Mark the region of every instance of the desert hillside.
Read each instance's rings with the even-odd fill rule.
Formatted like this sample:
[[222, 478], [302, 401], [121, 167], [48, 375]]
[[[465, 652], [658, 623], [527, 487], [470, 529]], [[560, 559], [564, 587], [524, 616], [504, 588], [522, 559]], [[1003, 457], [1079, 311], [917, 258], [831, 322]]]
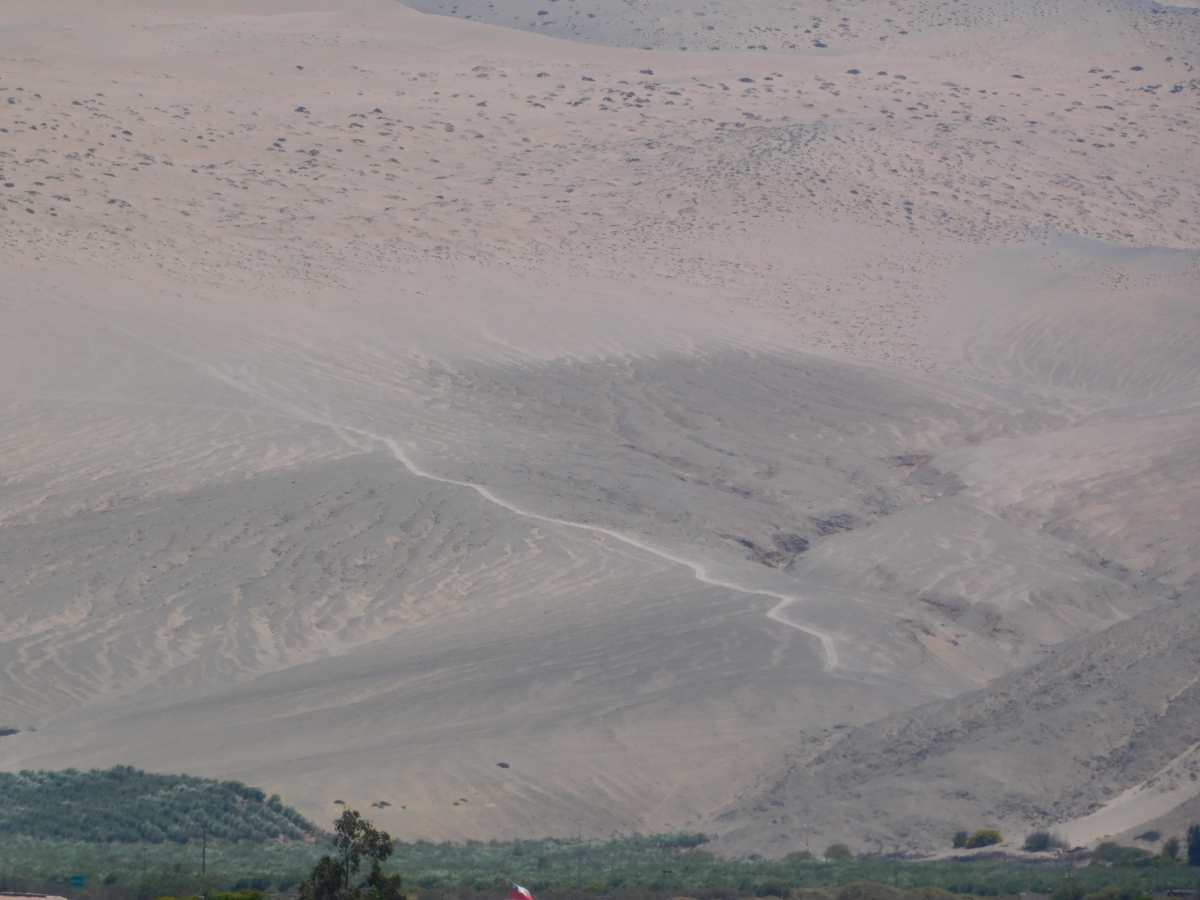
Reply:
[[610, 0], [393, 1], [10, 3], [0, 27], [0, 674], [1, 767], [131, 766], [260, 784], [321, 825], [351, 802], [399, 837], [456, 839], [689, 829], [717, 832], [722, 853], [782, 855], [810, 841], [928, 852], [960, 827], [995, 824], [1011, 837], [1050, 824], [1080, 843], [1190, 813], [1198, 802], [1194, 623], [1200, 571], [1200, 72], [1200, 12], [1186, 5], [1057, 2], [614, 3]]

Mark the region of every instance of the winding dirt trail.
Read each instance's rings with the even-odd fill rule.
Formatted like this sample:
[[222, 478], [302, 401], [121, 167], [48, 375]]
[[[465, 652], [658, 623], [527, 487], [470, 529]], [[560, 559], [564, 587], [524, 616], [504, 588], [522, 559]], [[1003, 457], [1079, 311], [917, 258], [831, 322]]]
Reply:
[[838, 666], [838, 659], [832, 635], [808, 625], [796, 622], [782, 616], [783, 610], [803, 599], [778, 592], [749, 587], [709, 574], [706, 564], [691, 560], [641, 540], [608, 528], [548, 516], [524, 509], [502, 499], [485, 486], [439, 476], [420, 468], [408, 456], [396, 440], [353, 428], [343, 429], [380, 441], [388, 447], [399, 462], [414, 476], [439, 482], [472, 489], [489, 501], [517, 515], [547, 523], [601, 534], [665, 560], [689, 569], [698, 581], [744, 594], [768, 596], [780, 601], [766, 614], [768, 618], [817, 638], [821, 642], [825, 672], [833, 674]]
[[331, 421], [247, 385], [210, 364], [201, 364], [204, 369], [227, 385], [265, 403], [269, 403], [299, 419], [338, 431], [352, 433], [384, 444], [409, 473], [416, 477], [473, 490], [486, 500], [519, 516], [541, 522], [603, 535], [667, 561], [688, 568], [699, 582], [745, 594], [770, 597], [779, 601], [767, 613], [767, 618], [816, 638], [821, 643], [824, 672], [835, 675], [840, 665], [833, 636], [808, 624], [797, 622], [784, 616], [784, 609], [803, 601], [801, 597], [744, 585], [710, 574], [709, 563], [692, 560], [632, 536], [604, 527], [549, 516], [520, 507], [500, 497], [487, 486], [440, 476], [418, 466], [395, 439], [363, 429]]

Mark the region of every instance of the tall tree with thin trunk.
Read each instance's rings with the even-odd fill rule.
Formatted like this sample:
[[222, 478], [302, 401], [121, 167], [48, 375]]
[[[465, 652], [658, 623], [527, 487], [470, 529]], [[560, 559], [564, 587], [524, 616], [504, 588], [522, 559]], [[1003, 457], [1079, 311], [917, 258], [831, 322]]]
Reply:
[[[300, 886], [300, 900], [401, 900], [401, 876], [384, 876], [381, 865], [393, 854], [394, 844], [389, 834], [376, 828], [356, 810], [346, 810], [334, 824], [334, 844], [339, 858], [327, 855], [320, 859], [310, 875]], [[352, 887], [352, 880], [366, 860], [371, 860], [371, 871], [364, 883]]]

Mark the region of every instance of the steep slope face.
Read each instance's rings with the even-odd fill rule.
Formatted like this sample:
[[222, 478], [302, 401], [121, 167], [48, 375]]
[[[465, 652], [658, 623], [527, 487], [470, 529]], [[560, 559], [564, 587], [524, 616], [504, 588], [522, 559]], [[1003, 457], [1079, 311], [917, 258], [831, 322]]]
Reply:
[[[961, 448], [931, 459], [926, 467], [959, 485], [954, 500], [983, 517], [973, 529], [946, 514], [912, 522], [933, 537], [934, 554], [888, 534], [893, 522], [823, 544], [805, 561], [805, 576], [884, 594], [901, 587], [916, 607], [940, 619], [944, 635], [921, 632], [931, 654], [951, 653], [943, 637], [962, 638], [952, 627], [992, 629], [1017, 644], [1021, 635], [1004, 620], [1010, 605], [988, 599], [991, 590], [1029, 610], [1068, 586], [1013, 543], [988, 542], [988, 530], [1041, 535], [1109, 587], [1089, 594], [1101, 606], [1113, 596], [1137, 597], [1149, 610], [1103, 630], [1077, 621], [1090, 636], [1072, 639], [1026, 670], [1002, 676], [984, 689], [852, 732], [824, 754], [800, 748], [769, 789], [746, 797], [725, 812], [727, 851], [787, 853], [803, 841], [799, 826], [863, 847], [936, 852], [960, 828], [994, 824], [1016, 842], [1030, 829], [1052, 827], [1077, 844], [1154, 827], [1176, 830], [1195, 806], [1198, 784], [1195, 634], [1200, 553], [1195, 446], [1200, 438], [1194, 345], [1186, 339], [1195, 329], [1195, 256], [1140, 251], [1122, 268], [1122, 253], [1069, 244], [1040, 250], [1034, 263], [1004, 283], [976, 278], [977, 294], [957, 304], [953, 315], [975, 319], [966, 355], [991, 382], [1060, 391], [1095, 410], [1068, 426], [1046, 433]], [[1125, 279], [1153, 282], [1156, 290], [1137, 311], [1118, 301]], [[948, 550], [975, 545], [974, 565], [961, 566]], [[1086, 290], [1090, 302], [1071, 304]], [[1090, 307], [1095, 323], [1080, 315]]]
[[[1123, 817], [1130, 788], [1153, 792], [1159, 815], [1200, 793], [1193, 771], [1200, 713], [1199, 649], [1195, 591], [1182, 598], [1063, 647], [1044, 662], [997, 679], [983, 689], [850, 731], [832, 748], [808, 759], [796, 758], [771, 788], [722, 815], [722, 845], [731, 853], [758, 847], [779, 855], [803, 843], [802, 823], [829, 840], [850, 840], [863, 849], [880, 846], [927, 852], [947, 847], [956, 829], [993, 825], [1018, 842], [1026, 832], [1071, 820], [1083, 820], [1067, 827], [1068, 837], [1083, 842], [1129, 829], [1155, 814], [1151, 802]], [[1182, 766], [1182, 777], [1167, 778], [1171, 765]]]

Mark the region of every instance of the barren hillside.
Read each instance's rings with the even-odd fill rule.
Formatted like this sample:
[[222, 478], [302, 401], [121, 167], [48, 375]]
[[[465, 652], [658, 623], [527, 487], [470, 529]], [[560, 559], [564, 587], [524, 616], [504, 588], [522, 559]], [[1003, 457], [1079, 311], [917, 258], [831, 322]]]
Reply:
[[322, 823], [338, 798], [368, 808], [398, 837], [475, 838], [687, 828], [720, 832], [724, 852], [782, 854], [801, 845], [797, 821], [859, 848], [938, 849], [958, 824], [1055, 825], [1082, 842], [1161, 818], [1190, 799], [1190, 620], [1200, 568], [1200, 312], [1199, 15], [1191, 8], [1128, 3], [727, 5], [659, 6], [566, 0], [406, 7], [389, 1], [13, 3], [0, 33], [0, 727], [4, 767], [130, 765], [261, 783]]

